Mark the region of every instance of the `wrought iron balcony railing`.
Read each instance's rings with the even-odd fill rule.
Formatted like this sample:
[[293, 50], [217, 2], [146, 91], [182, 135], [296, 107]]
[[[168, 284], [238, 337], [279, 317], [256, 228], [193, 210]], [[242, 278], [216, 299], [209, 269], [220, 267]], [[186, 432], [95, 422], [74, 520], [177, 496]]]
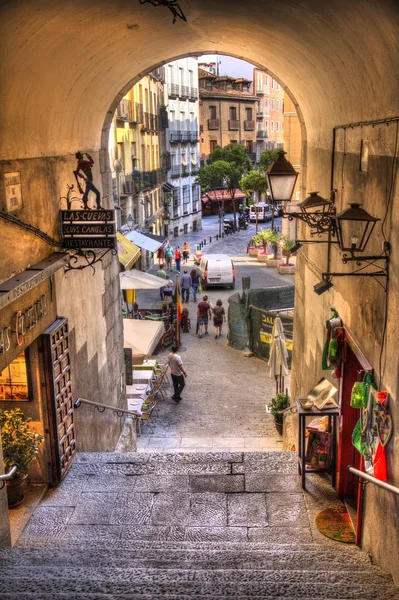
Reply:
[[244, 123], [244, 130], [247, 131], [253, 131], [255, 128], [255, 121], [253, 120], [245, 120]]
[[228, 129], [231, 130], [238, 130], [239, 128], [240, 123], [239, 120], [229, 119], [228, 122]]
[[216, 119], [216, 118], [214, 119], [208, 119], [208, 130], [215, 130], [220, 129], [220, 119]]

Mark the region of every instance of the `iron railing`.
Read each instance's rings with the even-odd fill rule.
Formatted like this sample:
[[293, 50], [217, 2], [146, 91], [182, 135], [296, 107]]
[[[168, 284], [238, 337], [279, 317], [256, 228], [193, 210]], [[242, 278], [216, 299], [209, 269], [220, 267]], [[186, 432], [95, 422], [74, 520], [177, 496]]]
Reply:
[[264, 130], [257, 130], [256, 134], [256, 138], [259, 139], [266, 139], [270, 136], [268, 136], [268, 132]]
[[220, 119], [214, 118], [216, 119], [208, 119], [208, 130], [216, 130], [220, 129]]
[[77, 409], [82, 403], [90, 405], [95, 407], [101, 413], [105, 411], [105, 410], [109, 410], [115, 413], [121, 417], [125, 414], [131, 416], [135, 419], [139, 416], [136, 412], [130, 411], [126, 409], [122, 409], [109, 405], [92, 401], [84, 398], [77, 398], [74, 403], [74, 408]]
[[18, 465], [16, 464], [14, 464], [8, 473], [6, 473], [2, 475], [0, 475], [0, 491], [5, 486], [6, 482], [6, 481], [10, 480], [18, 469]]
[[180, 177], [181, 173], [181, 166], [179, 165], [177, 166], [172, 166], [171, 171], [171, 177], [174, 178]]
[[116, 115], [117, 119], [121, 119], [127, 121], [139, 123], [143, 123], [143, 105], [138, 103], [133, 102], [127, 99], [122, 99], [119, 104], [116, 111]]
[[168, 96], [171, 98], [178, 98], [179, 94], [179, 85], [177, 84], [168, 83]]
[[378, 479], [370, 475], [351, 466], [348, 466], [347, 469], [349, 472], [363, 479], [368, 482], [372, 483], [383, 489], [392, 493], [399, 496], [399, 488]]
[[251, 131], [255, 129], [255, 121], [253, 120], [245, 120], [244, 123], [244, 130], [249, 131]]
[[228, 129], [231, 130], [238, 130], [239, 128], [239, 120], [233, 119], [229, 119], [228, 122]]
[[179, 95], [181, 99], [188, 99], [190, 95], [189, 92], [189, 87], [187, 86], [181, 85], [180, 88], [180, 93]]
[[170, 143], [180, 143], [182, 139], [182, 135], [180, 130], [176, 130], [174, 131], [170, 131]]
[[198, 89], [193, 87], [190, 89], [189, 96], [189, 100], [192, 101], [196, 101], [198, 98]]

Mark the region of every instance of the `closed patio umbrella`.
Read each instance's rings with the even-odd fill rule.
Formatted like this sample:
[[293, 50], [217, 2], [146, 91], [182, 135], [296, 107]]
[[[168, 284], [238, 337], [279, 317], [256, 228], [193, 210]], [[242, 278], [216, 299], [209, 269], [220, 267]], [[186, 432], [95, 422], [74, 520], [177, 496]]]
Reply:
[[284, 390], [284, 375], [288, 375], [289, 371], [288, 366], [288, 352], [286, 346], [286, 339], [283, 330], [282, 322], [279, 316], [276, 316], [273, 326], [272, 335], [272, 341], [270, 349], [270, 354], [268, 364], [270, 367], [270, 377], [274, 377], [276, 380], [276, 393]]
[[139, 270], [137, 269], [132, 269], [132, 270], [119, 273], [121, 289], [124, 290], [132, 289], [132, 290], [155, 289], [159, 288], [165, 285], [166, 281], [161, 278]]

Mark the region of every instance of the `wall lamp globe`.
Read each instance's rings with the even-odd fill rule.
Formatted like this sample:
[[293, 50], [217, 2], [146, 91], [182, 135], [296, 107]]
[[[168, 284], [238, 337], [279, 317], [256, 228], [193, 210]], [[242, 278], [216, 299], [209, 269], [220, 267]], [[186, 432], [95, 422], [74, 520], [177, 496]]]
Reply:
[[339, 247], [342, 252], [348, 252], [352, 255], [355, 253], [362, 253], [365, 249], [376, 224], [380, 219], [372, 216], [357, 203], [351, 203], [348, 208], [344, 210], [339, 214], [333, 217], [335, 223]]
[[274, 204], [290, 201], [294, 190], [298, 175], [291, 163], [285, 158], [286, 153], [282, 149], [278, 154], [277, 158], [270, 166], [266, 174], [267, 179], [272, 200]]
[[131, 214], [130, 213], [126, 220], [126, 223], [129, 229], [131, 230], [133, 227], [134, 222], [133, 218]]

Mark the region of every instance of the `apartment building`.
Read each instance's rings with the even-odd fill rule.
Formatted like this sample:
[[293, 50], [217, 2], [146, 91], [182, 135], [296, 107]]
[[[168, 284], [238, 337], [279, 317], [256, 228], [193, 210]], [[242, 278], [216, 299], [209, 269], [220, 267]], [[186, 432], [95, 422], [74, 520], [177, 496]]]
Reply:
[[256, 147], [257, 161], [263, 150], [277, 148], [282, 148], [284, 143], [284, 91], [276, 80], [267, 73], [255, 67], [253, 76], [254, 86], [254, 92], [257, 98], [256, 119]]
[[194, 182], [200, 165], [199, 152], [199, 112], [198, 89], [198, 63], [196, 58], [189, 57], [169, 63], [164, 66], [165, 77], [163, 114], [167, 118], [165, 132], [166, 149], [162, 154], [162, 163], [167, 170], [166, 200], [169, 201], [168, 210], [170, 217], [170, 224], [164, 226], [164, 232], [170, 239], [202, 228], [201, 198], [200, 187]]
[[164, 136], [160, 115], [160, 107], [163, 102], [164, 85], [163, 80], [163, 69], [157, 69], [140, 80], [122, 99], [114, 116], [110, 130], [109, 151], [112, 174], [114, 203], [120, 208], [120, 225], [123, 232], [129, 222], [129, 227], [144, 232], [158, 234], [162, 233], [163, 192], [162, 187], [166, 180], [166, 170], [161, 168], [160, 155], [164, 148]]
[[251, 89], [252, 81], [245, 78], [238, 78], [227, 76], [218, 76], [214, 73], [213, 64], [200, 63], [198, 75], [199, 79], [200, 111], [200, 118], [201, 136], [200, 145], [201, 161], [206, 161], [207, 156], [218, 146], [223, 146], [233, 143], [243, 144], [247, 147], [250, 158], [256, 162], [256, 140], [255, 121], [257, 102], [257, 97], [252, 94]]

